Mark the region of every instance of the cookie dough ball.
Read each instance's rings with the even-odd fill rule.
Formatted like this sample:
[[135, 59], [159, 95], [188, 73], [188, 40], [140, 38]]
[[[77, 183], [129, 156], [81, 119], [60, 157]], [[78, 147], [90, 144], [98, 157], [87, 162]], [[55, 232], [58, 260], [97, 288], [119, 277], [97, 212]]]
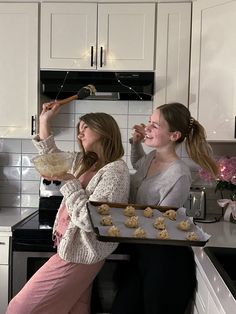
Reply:
[[151, 218], [153, 215], [153, 209], [150, 207], [146, 207], [143, 212], [143, 215], [148, 218]]
[[167, 217], [171, 220], [176, 220], [176, 218], [177, 214], [175, 210], [171, 209], [167, 210], [163, 215], [163, 216]]
[[110, 208], [108, 204], [100, 204], [102, 205], [98, 206], [98, 213], [102, 215], [106, 215], [110, 214]]
[[111, 226], [113, 225], [112, 218], [110, 215], [105, 215], [107, 216], [103, 216], [100, 221], [100, 224], [104, 226]]
[[134, 237], [139, 238], [146, 238], [146, 231], [142, 228], [141, 227], [137, 228], [134, 232]]
[[164, 230], [166, 227], [164, 220], [164, 219], [163, 217], [160, 217], [156, 218], [156, 219], [154, 223], [154, 227], [159, 230]]
[[110, 236], [119, 237], [120, 235], [120, 231], [118, 227], [113, 225], [114, 226], [111, 226], [108, 230], [108, 235]]
[[169, 239], [169, 234], [167, 230], [165, 229], [159, 232], [159, 238], [164, 239]]
[[133, 216], [129, 218], [125, 221], [125, 225], [130, 228], [137, 228], [139, 224], [138, 223], [138, 216]]
[[184, 221], [180, 221], [178, 225], [178, 228], [181, 230], [186, 231], [190, 230], [191, 226], [190, 221], [188, 220], [182, 220]]
[[198, 235], [194, 232], [190, 232], [188, 233], [186, 239], [187, 237], [187, 240], [193, 241], [197, 241], [198, 239]]
[[125, 216], [129, 216], [130, 217], [135, 216], [136, 212], [136, 211], [135, 207], [134, 207], [130, 205], [128, 205], [124, 210], [124, 214]]

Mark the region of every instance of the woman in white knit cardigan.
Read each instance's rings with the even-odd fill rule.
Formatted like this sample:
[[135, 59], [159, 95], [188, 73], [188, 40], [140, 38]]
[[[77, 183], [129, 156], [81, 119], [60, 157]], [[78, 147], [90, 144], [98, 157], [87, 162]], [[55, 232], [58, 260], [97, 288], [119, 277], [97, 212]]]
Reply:
[[[101, 268], [106, 257], [116, 249], [117, 243], [101, 242], [97, 240], [90, 223], [86, 207], [86, 201], [117, 202], [127, 202], [129, 191], [129, 171], [125, 162], [121, 159], [124, 153], [119, 127], [114, 119], [106, 113], [89, 113], [81, 117], [78, 126], [78, 138], [81, 149], [81, 153], [74, 153], [74, 159], [71, 171], [62, 177], [52, 178], [56, 180], [60, 180], [65, 182], [61, 189], [63, 199], [54, 224], [53, 232], [58, 252], [46, 262], [26, 284], [20, 292], [13, 298], [8, 307], [7, 314], [64, 314], [73, 313], [86, 314], [90, 313], [90, 301], [91, 289], [93, 280]], [[56, 102], [44, 104], [40, 117], [40, 132], [33, 140], [40, 154], [55, 152], [59, 151], [50, 130], [51, 121], [58, 112], [60, 105]]]

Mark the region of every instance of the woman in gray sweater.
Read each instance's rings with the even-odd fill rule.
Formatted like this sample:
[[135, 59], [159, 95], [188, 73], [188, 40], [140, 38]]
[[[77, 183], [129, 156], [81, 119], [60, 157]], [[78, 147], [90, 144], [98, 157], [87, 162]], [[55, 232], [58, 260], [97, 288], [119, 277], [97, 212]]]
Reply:
[[[179, 157], [176, 152], [176, 146], [180, 143], [185, 142], [188, 154], [195, 162], [215, 176], [218, 174], [218, 167], [212, 156], [211, 149], [206, 141], [204, 129], [190, 114], [189, 110], [183, 105], [179, 103], [170, 103], [158, 107], [153, 113], [146, 127], [142, 124], [134, 126], [135, 131], [131, 140], [131, 160], [133, 167], [136, 171], [131, 180], [130, 202], [143, 204], [181, 207], [187, 199], [191, 183], [190, 171], [186, 165]], [[113, 305], [112, 314], [184, 314], [186, 306], [193, 295], [195, 284], [195, 267], [193, 253], [190, 247], [162, 245], [138, 245], [123, 245], [123, 249], [131, 254], [131, 263], [129, 268], [122, 277], [117, 296]], [[142, 141], [148, 146], [155, 149], [146, 155], [142, 147]]]
[[[124, 152], [119, 128], [115, 120], [109, 115], [105, 113], [89, 113], [81, 117], [78, 126], [78, 138], [81, 149], [81, 153], [74, 153], [74, 159], [71, 171], [61, 177], [51, 179], [65, 181], [60, 191], [64, 197], [56, 217], [53, 232], [58, 252], [48, 260], [34, 275], [17, 295], [13, 298], [8, 307], [7, 314], [67, 314], [71, 313], [90, 314], [90, 294], [93, 280], [103, 265], [105, 258], [116, 249], [117, 243], [98, 241], [91, 225], [86, 206], [87, 201], [114, 202], [127, 202], [129, 191], [129, 171], [127, 165], [122, 159]], [[43, 109], [40, 118], [40, 131], [33, 141], [40, 154], [46, 154], [59, 151], [56, 145], [50, 129], [51, 121], [57, 113], [60, 107], [59, 103], [48, 103], [43, 105]]]

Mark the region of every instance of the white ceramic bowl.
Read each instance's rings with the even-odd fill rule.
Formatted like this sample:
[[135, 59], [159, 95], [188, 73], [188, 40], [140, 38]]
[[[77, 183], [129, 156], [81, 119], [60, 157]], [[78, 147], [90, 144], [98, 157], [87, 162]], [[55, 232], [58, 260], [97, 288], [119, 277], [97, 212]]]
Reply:
[[39, 155], [33, 158], [32, 157], [32, 161], [35, 166], [35, 167], [40, 174], [45, 177], [55, 177], [60, 176], [66, 173], [71, 167], [73, 159], [73, 157], [71, 153], [61, 152], [57, 152], [59, 153], [51, 153]]

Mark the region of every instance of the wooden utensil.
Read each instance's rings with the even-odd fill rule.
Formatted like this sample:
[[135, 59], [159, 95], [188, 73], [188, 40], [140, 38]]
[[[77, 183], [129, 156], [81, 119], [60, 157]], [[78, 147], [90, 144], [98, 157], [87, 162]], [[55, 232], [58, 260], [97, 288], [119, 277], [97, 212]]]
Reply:
[[[95, 86], [91, 84], [88, 85], [83, 87], [74, 95], [67, 98], [60, 100], [55, 101], [60, 104], [58, 105], [65, 105], [69, 103], [74, 100], [83, 99], [87, 98], [88, 96], [93, 95], [95, 94], [96, 90]], [[54, 103], [52, 103], [46, 107], [49, 111], [54, 105]]]

